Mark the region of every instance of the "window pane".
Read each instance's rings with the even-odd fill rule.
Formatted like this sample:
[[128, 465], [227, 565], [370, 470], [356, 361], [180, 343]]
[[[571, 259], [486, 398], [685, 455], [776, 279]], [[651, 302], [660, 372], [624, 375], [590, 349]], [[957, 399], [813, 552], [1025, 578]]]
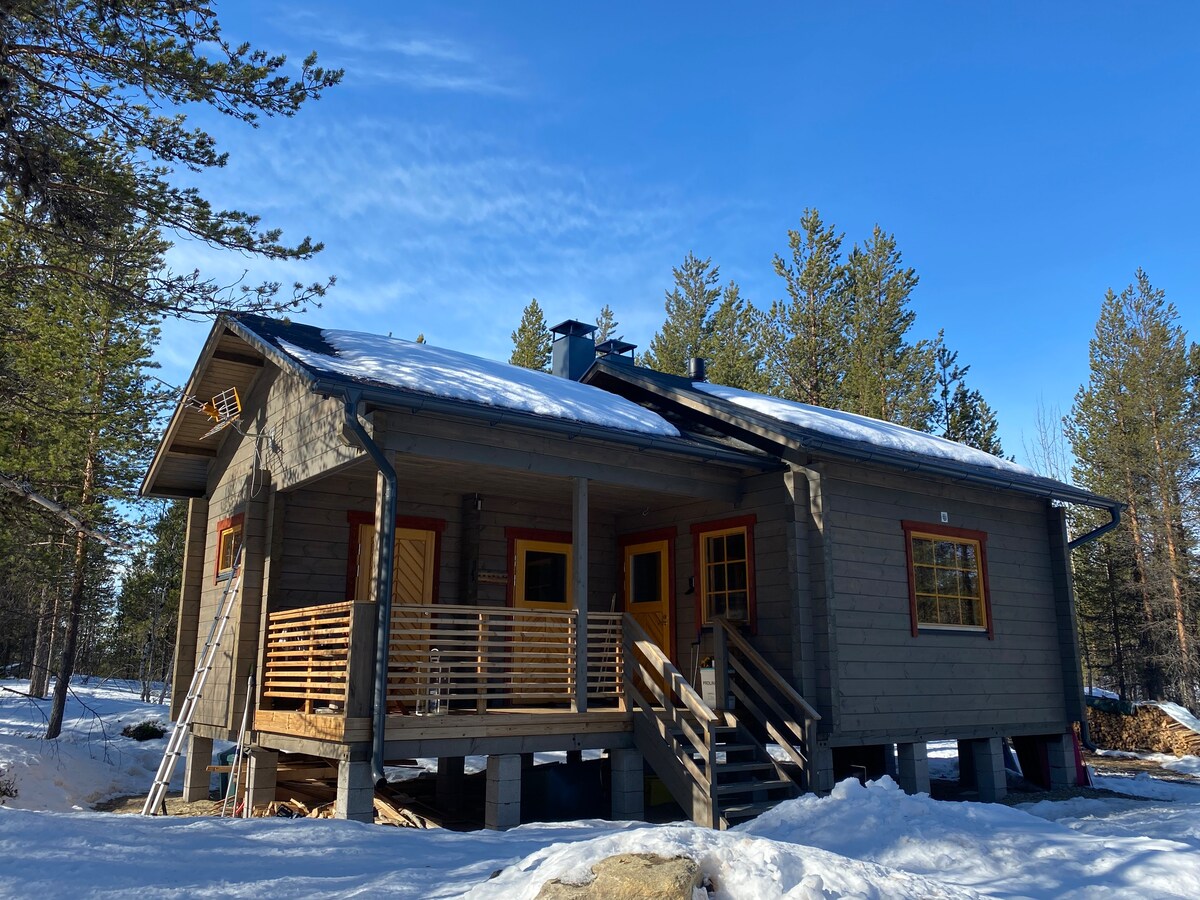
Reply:
[[919, 564], [930, 565], [934, 564], [933, 544], [931, 541], [921, 538], [913, 538], [912, 543], [914, 563]]
[[746, 545], [745, 534], [739, 531], [725, 536], [727, 559], [732, 560], [746, 560]]
[[920, 566], [915, 568], [915, 575], [916, 589], [918, 593], [931, 594], [936, 593], [936, 582], [935, 569], [928, 567]]
[[959, 607], [959, 601], [956, 599], [940, 599], [938, 602], [939, 618], [939, 624], [963, 624], [961, 618]]
[[747, 595], [745, 591], [737, 591], [728, 593], [726, 606], [727, 608], [726, 615], [732, 621], [745, 622], [748, 618], [748, 612]]
[[956, 596], [958, 593], [958, 572], [951, 569], [937, 569], [937, 593], [941, 596]]
[[709, 566], [709, 573], [710, 575], [708, 587], [711, 592], [724, 592], [727, 588], [727, 581], [726, 576], [727, 568], [725, 565]]
[[661, 600], [661, 555], [658, 551], [631, 555], [630, 563], [630, 601], [636, 603], [653, 603]]
[[728, 589], [733, 590], [745, 590], [747, 587], [747, 568], [745, 562], [731, 562], [726, 565]]
[[935, 557], [936, 561], [939, 566], [949, 566], [953, 565], [956, 557], [955, 544], [947, 541], [937, 541], [935, 548]]
[[926, 596], [919, 596], [917, 599], [917, 612], [918, 622], [927, 623], [937, 623], [937, 604], [934, 598]]
[[980, 621], [978, 605], [970, 599], [964, 599], [960, 601], [961, 619], [963, 624], [972, 625], [979, 625], [984, 624]]
[[567, 557], [565, 553], [540, 550], [527, 550], [525, 558], [525, 602], [564, 603], [567, 596]]
[[965, 543], [960, 545], [960, 561], [963, 568], [973, 569], [977, 568], [977, 549], [974, 543]]
[[706, 557], [708, 562], [713, 563], [722, 562], [726, 559], [725, 542], [723, 537], [711, 537], [707, 539], [707, 550]]
[[964, 596], [975, 598], [979, 596], [978, 589], [978, 577], [976, 571], [965, 571], [961, 573], [961, 591]]

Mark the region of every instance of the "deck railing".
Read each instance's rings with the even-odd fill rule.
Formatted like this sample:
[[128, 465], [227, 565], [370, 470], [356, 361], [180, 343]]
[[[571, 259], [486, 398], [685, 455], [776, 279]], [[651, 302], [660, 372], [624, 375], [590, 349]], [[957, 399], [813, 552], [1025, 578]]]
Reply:
[[281, 705], [307, 713], [344, 710], [348, 684], [351, 603], [346, 602], [273, 612], [269, 615], [264, 656], [263, 697], [279, 701]]
[[[398, 714], [438, 714], [453, 711], [485, 712], [500, 708], [569, 708], [575, 693], [576, 616], [573, 612], [438, 604], [393, 607], [388, 692], [389, 713]], [[593, 613], [588, 616], [587, 692], [589, 705], [618, 706], [623, 696], [623, 673], [619, 615]]]
[[[575, 693], [576, 615], [572, 612], [438, 604], [394, 606], [392, 611], [387, 700], [390, 715], [433, 715], [449, 713], [483, 713], [503, 709], [570, 709]], [[269, 613], [264, 654], [263, 698], [270, 708], [308, 713], [344, 711], [347, 696], [352, 603], [340, 603]], [[620, 614], [592, 613], [587, 616], [587, 693], [589, 708], [624, 708], [624, 663]]]

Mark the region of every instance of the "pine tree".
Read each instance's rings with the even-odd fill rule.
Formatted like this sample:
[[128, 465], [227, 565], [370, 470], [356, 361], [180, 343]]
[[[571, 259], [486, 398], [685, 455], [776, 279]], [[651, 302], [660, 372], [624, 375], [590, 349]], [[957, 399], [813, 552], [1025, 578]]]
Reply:
[[641, 357], [641, 365], [669, 374], [686, 375], [691, 357], [703, 357], [708, 350], [709, 316], [721, 293], [719, 282], [719, 267], [712, 265], [711, 258], [701, 260], [690, 251], [680, 266], [672, 269], [675, 287], [666, 293], [665, 305], [666, 319], [660, 331], [652, 338], [649, 348]]
[[606, 303], [596, 319], [597, 330], [594, 336], [594, 340], [598, 344], [610, 339], [621, 340], [621, 335], [616, 335], [615, 331], [619, 324], [610, 305]]
[[935, 346], [936, 399], [932, 423], [933, 431], [947, 438], [1001, 457], [1003, 450], [998, 435], [998, 423], [994, 412], [978, 391], [966, 388], [965, 377], [971, 366], [957, 364], [958, 352], [949, 350], [943, 342], [943, 335], [940, 331]]
[[[18, 0], [6, 4], [0, 23], [0, 177], [20, 200], [4, 210], [10, 224], [74, 247], [74, 259], [96, 259], [98, 236], [116, 234], [130, 221], [259, 258], [283, 260], [307, 259], [321, 248], [307, 237], [295, 245], [282, 243], [280, 230], [263, 227], [257, 214], [213, 207], [198, 190], [174, 183], [171, 171], [201, 172], [227, 163], [211, 135], [186, 118], [199, 105], [255, 127], [262, 116], [289, 116], [339, 82], [343, 73], [317, 67], [315, 54], [294, 65], [284, 57], [227, 41], [209, 0], [139, 0], [121, 3], [88, 3], [75, 0]], [[231, 307], [284, 310], [323, 294], [326, 284], [297, 285], [289, 298], [273, 281], [233, 291], [197, 272], [173, 273], [161, 265], [128, 287], [130, 301], [161, 314], [213, 313]], [[74, 275], [102, 285], [103, 274], [84, 268]]]
[[915, 320], [915, 314], [908, 306], [910, 296], [919, 279], [914, 269], [904, 267], [894, 236], [886, 233], [877, 225], [870, 239], [852, 249], [847, 260], [846, 293], [848, 306], [847, 341], [849, 350], [839, 404], [841, 409], [924, 430], [934, 411], [932, 395], [935, 381], [933, 345], [929, 341], [908, 342], [906, 337]]
[[764, 334], [772, 391], [785, 398], [823, 407], [838, 407], [848, 354], [847, 335], [849, 320], [845, 294], [845, 269], [840, 259], [842, 236], [830, 225], [824, 224], [817, 209], [805, 209], [800, 220], [801, 230], [788, 230], [790, 262], [777, 254], [774, 258], [774, 270], [785, 282], [788, 299], [773, 302], [768, 313]]
[[[1079, 390], [1066, 430], [1077, 460], [1075, 478], [1086, 487], [1125, 502], [1124, 527], [1108, 540], [1121, 610], [1137, 610], [1139, 627], [1126, 643], [1136, 645], [1141, 691], [1155, 700], [1165, 696], [1187, 704], [1194, 701], [1197, 664], [1195, 615], [1197, 610], [1196, 537], [1191, 516], [1200, 467], [1200, 349], [1188, 342], [1175, 309], [1140, 269], [1134, 282], [1118, 294], [1107, 291], [1090, 348], [1091, 371], [1088, 383]], [[1080, 605], [1092, 609], [1102, 604], [1095, 596], [1082, 596]]]
[[763, 392], [769, 387], [763, 367], [762, 330], [761, 316], [756, 309], [741, 298], [738, 285], [731, 280], [724, 290], [721, 301], [713, 312], [707, 325], [704, 355], [707, 361], [707, 377], [711, 382], [756, 392]]
[[525, 308], [519, 326], [511, 335], [514, 346], [509, 362], [514, 365], [541, 371], [550, 371], [552, 340], [543, 312], [537, 300], [533, 298]]

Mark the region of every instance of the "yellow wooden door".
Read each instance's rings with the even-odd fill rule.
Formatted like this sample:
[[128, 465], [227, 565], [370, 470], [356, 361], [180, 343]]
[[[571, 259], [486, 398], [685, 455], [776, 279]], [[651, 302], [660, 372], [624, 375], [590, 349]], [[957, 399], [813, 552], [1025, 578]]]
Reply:
[[665, 539], [629, 545], [624, 547], [624, 590], [626, 601], [626, 609], [657, 645], [670, 657], [672, 626], [670, 598], [669, 545]]
[[[405, 714], [439, 712], [444, 710], [446, 681], [445, 662], [433, 658], [427, 614], [404, 611], [401, 606], [428, 605], [433, 602], [437, 533], [431, 530], [397, 527], [393, 555], [392, 620], [389, 653], [389, 712]], [[375, 537], [373, 524], [361, 524], [359, 530], [356, 600], [369, 600]]]
[[[431, 530], [405, 528], [397, 527], [394, 546], [392, 604], [430, 604], [433, 600], [435, 571], [434, 566], [437, 533]], [[372, 524], [360, 524], [359, 529], [357, 570], [355, 598], [358, 603], [370, 600], [370, 586], [374, 572], [372, 561], [374, 552], [375, 530]]]
[[[569, 644], [569, 632], [575, 620], [546, 616], [526, 616], [514, 623], [509, 643], [510, 688], [516, 704], [534, 706], [568, 702], [573, 692], [574, 655]], [[573, 610], [572, 581], [572, 544], [563, 542], [516, 538], [513, 543], [513, 606], [517, 609], [566, 612]]]

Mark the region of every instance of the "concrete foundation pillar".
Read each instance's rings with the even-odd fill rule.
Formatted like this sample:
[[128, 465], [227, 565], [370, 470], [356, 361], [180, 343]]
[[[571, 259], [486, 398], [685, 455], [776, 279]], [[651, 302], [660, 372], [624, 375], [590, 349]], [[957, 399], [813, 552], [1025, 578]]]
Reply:
[[613, 820], [642, 820], [644, 816], [644, 769], [642, 752], [634, 749], [614, 749], [609, 751], [611, 770], [612, 816]]
[[374, 785], [371, 770], [369, 749], [352, 748], [349, 759], [339, 761], [335, 814], [335, 818], [367, 822], [372, 822], [374, 818]]
[[278, 752], [253, 745], [250, 750], [247, 795], [249, 809], [274, 802], [277, 782]]
[[464, 757], [459, 757], [439, 757], [435, 786], [436, 798], [439, 805], [447, 807], [456, 807], [461, 804], [464, 772]]
[[520, 754], [507, 754], [488, 756], [486, 775], [485, 828], [501, 830], [520, 825], [520, 814], [522, 761]]
[[185, 766], [183, 792], [183, 800], [187, 802], [203, 801], [210, 798], [211, 773], [207, 770], [212, 763], [213, 739], [199, 736], [193, 732], [189, 736], [188, 750]]
[[961, 765], [965, 756], [969, 761], [969, 767], [974, 773], [974, 786], [978, 789], [979, 799], [984, 802], [994, 802], [1003, 798], [1007, 792], [1007, 785], [1003, 759], [1002, 738], [994, 737], [959, 742], [960, 754], [960, 772], [964, 772], [969, 768]]
[[1071, 787], [1075, 785], [1077, 776], [1073, 734], [1066, 733], [1057, 735], [1048, 735], [1044, 737], [1049, 767], [1050, 785], [1051, 790]]
[[930, 778], [926, 742], [897, 743], [896, 763], [897, 767], [897, 782], [907, 794], [930, 793]]

